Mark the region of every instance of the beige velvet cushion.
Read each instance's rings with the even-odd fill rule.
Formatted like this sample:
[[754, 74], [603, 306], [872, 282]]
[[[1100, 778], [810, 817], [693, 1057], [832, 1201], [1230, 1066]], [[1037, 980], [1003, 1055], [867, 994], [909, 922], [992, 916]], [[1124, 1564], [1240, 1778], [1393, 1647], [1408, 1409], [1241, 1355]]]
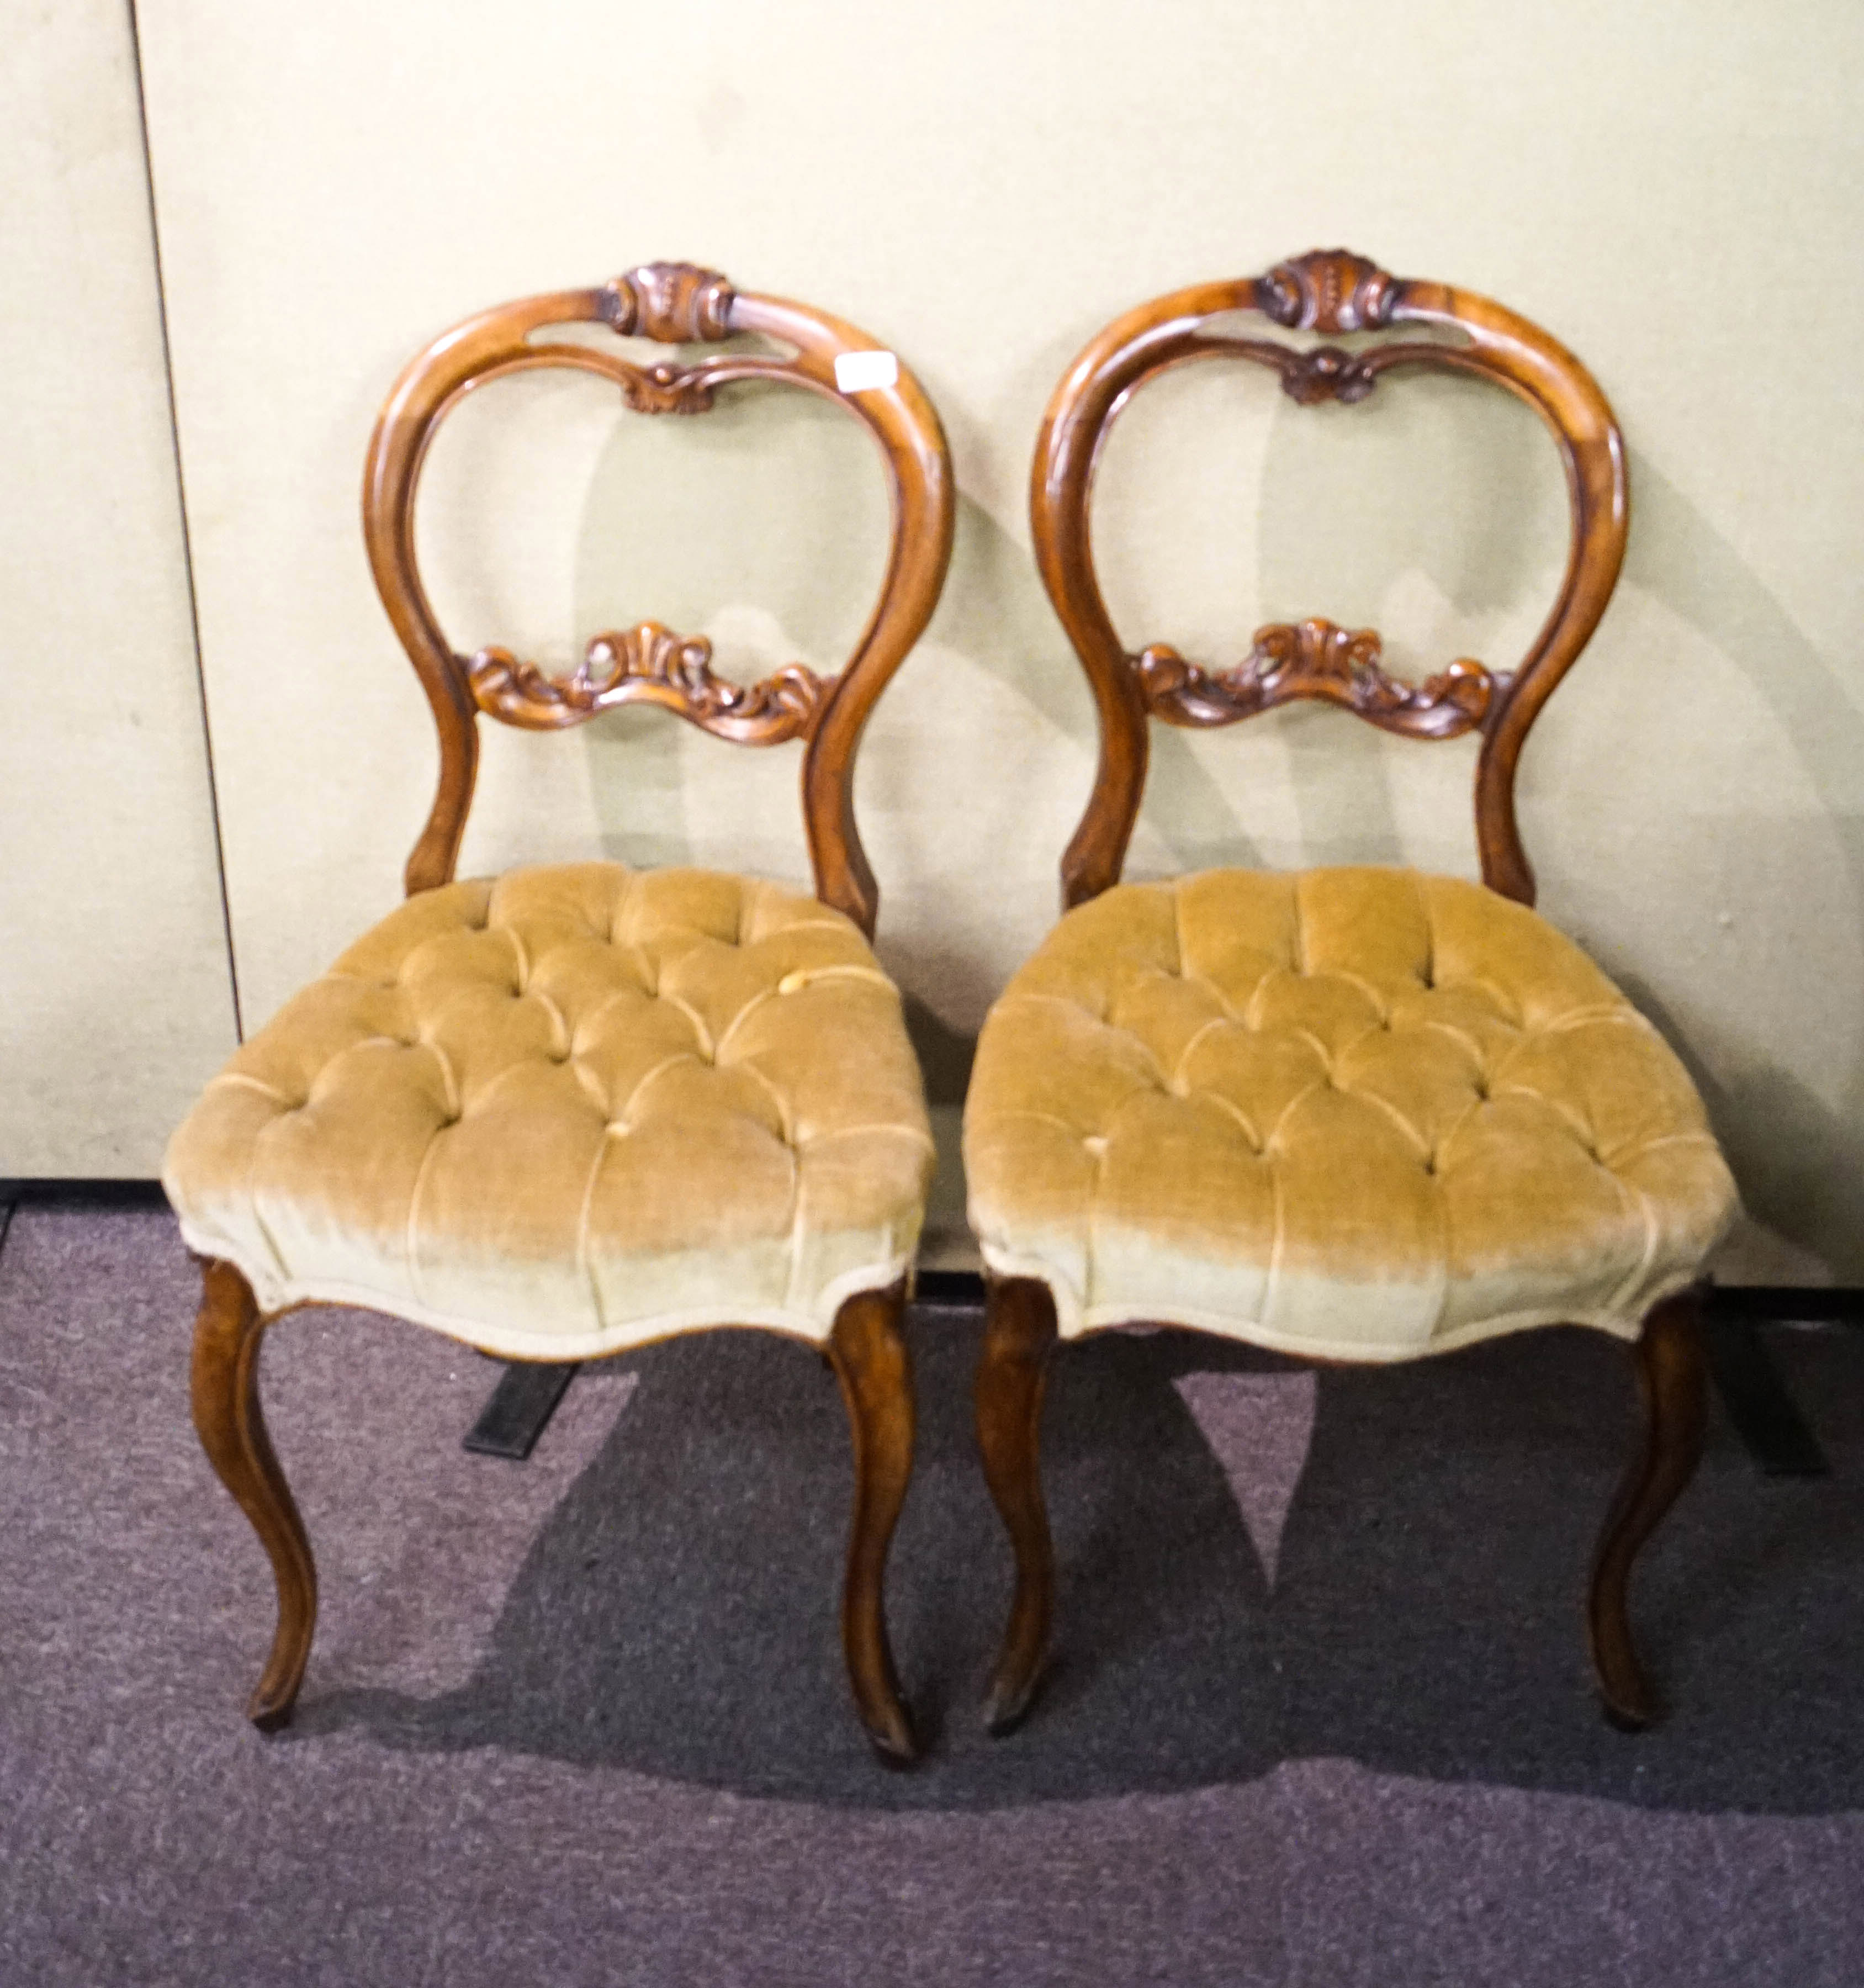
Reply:
[[237, 1264], [268, 1310], [316, 1299], [377, 1307], [512, 1357], [582, 1358], [690, 1327], [736, 1323], [826, 1338], [847, 1294], [894, 1281], [911, 1263], [933, 1156], [919, 1070], [903, 1028], [899, 996], [853, 923], [808, 896], [732, 875], [596, 864], [530, 868], [420, 894], [382, 921], [236, 1053], [172, 1139], [164, 1182], [191, 1247]]
[[1131, 1321], [1184, 1324], [1309, 1355], [1373, 1361], [1409, 1357], [1535, 1324], [1571, 1320], [1633, 1337], [1650, 1303], [1693, 1278], [1733, 1215], [1736, 1194], [1689, 1077], [1653, 1028], [1579, 948], [1532, 912], [1477, 885], [1408, 871], [1358, 867], [1278, 874], [1227, 870], [1114, 889], [1065, 917], [994, 1006], [981, 1035], [964, 1128], [971, 1221], [991, 1268], [1048, 1283], [1064, 1335]]

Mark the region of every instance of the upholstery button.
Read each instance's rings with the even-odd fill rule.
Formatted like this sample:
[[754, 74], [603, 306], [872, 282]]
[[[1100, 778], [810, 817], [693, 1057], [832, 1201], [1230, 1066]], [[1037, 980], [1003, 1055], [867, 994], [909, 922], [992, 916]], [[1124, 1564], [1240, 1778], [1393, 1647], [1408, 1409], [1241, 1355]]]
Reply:
[[776, 992], [780, 995], [786, 995], [795, 992], [808, 985], [812, 976], [806, 971], [799, 969], [785, 974], [777, 984]]
[[1097, 1159], [1103, 1158], [1108, 1149], [1108, 1140], [1105, 1136], [1096, 1134], [1086, 1137], [1082, 1141], [1083, 1147], [1092, 1156]]

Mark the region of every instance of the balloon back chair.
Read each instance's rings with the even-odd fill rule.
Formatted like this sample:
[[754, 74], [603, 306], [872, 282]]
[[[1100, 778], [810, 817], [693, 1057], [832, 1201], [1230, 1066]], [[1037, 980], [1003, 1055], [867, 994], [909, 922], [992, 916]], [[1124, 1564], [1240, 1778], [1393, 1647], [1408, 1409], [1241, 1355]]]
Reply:
[[[431, 704], [441, 748], [438, 796], [406, 868], [407, 901], [283, 1007], [211, 1083], [169, 1146], [164, 1183], [204, 1276], [193, 1358], [193, 1413], [208, 1458], [257, 1530], [277, 1577], [277, 1631], [248, 1715], [266, 1730], [288, 1721], [306, 1665], [317, 1601], [312, 1553], [260, 1414], [257, 1356], [265, 1328], [306, 1304], [357, 1305], [419, 1323], [507, 1360], [580, 1361], [714, 1326], [763, 1327], [820, 1347], [838, 1377], [852, 1422], [856, 1489], [840, 1625], [858, 1716], [883, 1754], [908, 1758], [914, 1745], [887, 1645], [882, 1588], [885, 1557], [911, 1465], [914, 1404], [900, 1320], [933, 1158], [920, 1080], [893, 988], [870, 949], [878, 897], [852, 813], [852, 766], [869, 712], [933, 610], [950, 554], [954, 502], [948, 454], [936, 413], [910, 374], [858, 330], [799, 303], [738, 292], [715, 272], [657, 263], [599, 287], [523, 299], [471, 319], [430, 345], [397, 381], [368, 451], [363, 522], [376, 585]], [[849, 409], [877, 441], [891, 482], [893, 537], [880, 597], [845, 669], [827, 679], [797, 664], [747, 687], [714, 676], [709, 643], [649, 623], [596, 638], [573, 672], [556, 678], [496, 647], [462, 656], [443, 634], [416, 570], [413, 511], [424, 456], [438, 424], [468, 392], [498, 377], [544, 366], [579, 368], [614, 384], [636, 411], [698, 413], [723, 390], [763, 382], [801, 387]], [[597, 863], [515, 869], [490, 880], [453, 881], [474, 780], [480, 715], [531, 729], [559, 729], [635, 701], [660, 706], [718, 737], [753, 746], [802, 740], [802, 798], [816, 897], [734, 875]], [[620, 338], [714, 346], [759, 333], [788, 353], [738, 346], [672, 363], [635, 363]], [[614, 347], [535, 336], [570, 323], [608, 326]]]
[[[1734, 1188], [1689, 1077], [1653, 1027], [1579, 948], [1539, 917], [1514, 816], [1514, 769], [1531, 723], [1594, 630], [1619, 572], [1628, 519], [1623, 449], [1610, 408], [1585, 368], [1542, 331], [1493, 303], [1437, 282], [1396, 279], [1345, 250], [1309, 253], [1259, 278], [1197, 286], [1137, 307], [1097, 336], [1067, 372], [1048, 407], [1032, 472], [1033, 535], [1044, 583], [1092, 685], [1102, 745], [1092, 800], [1062, 863], [1065, 915], [996, 1002], [981, 1033], [964, 1130], [971, 1216], [988, 1272], [986, 1337], [975, 1387], [978, 1428], [988, 1482], [1014, 1545], [1016, 1587], [989, 1703], [992, 1729], [1008, 1730], [1029, 1706], [1047, 1649], [1054, 1572], [1037, 1459], [1045, 1372], [1054, 1341], [1136, 1322], [1190, 1327], [1324, 1362], [1396, 1362], [1544, 1324], [1579, 1321], [1634, 1343], [1645, 1411], [1643, 1441], [1600, 1537], [1586, 1602], [1591, 1653], [1607, 1716], [1636, 1727], [1656, 1710], [1628, 1630], [1625, 1594], [1633, 1557], [1696, 1467], [1705, 1418], [1697, 1280], [1734, 1209]], [[1463, 659], [1418, 684], [1386, 673], [1379, 634], [1316, 620], [1261, 628], [1240, 665], [1207, 670], [1161, 644], [1133, 651], [1116, 634], [1097, 584], [1089, 543], [1089, 502], [1097, 452], [1129, 396], [1167, 367], [1222, 357], [1271, 367], [1296, 403], [1360, 401], [1390, 371], [1434, 365], [1498, 383], [1528, 403], [1553, 432], [1571, 498], [1571, 552], [1551, 614], [1511, 674]], [[1185, 727], [1226, 725], [1295, 699], [1319, 699], [1411, 739], [1481, 735], [1474, 793], [1483, 885], [1399, 867], [1325, 868], [1279, 875], [1226, 868], [1136, 885], [1119, 882], [1146, 775], [1149, 718]], [[1415, 326], [1425, 336], [1303, 349], [1211, 322], [1238, 312], [1329, 336]]]

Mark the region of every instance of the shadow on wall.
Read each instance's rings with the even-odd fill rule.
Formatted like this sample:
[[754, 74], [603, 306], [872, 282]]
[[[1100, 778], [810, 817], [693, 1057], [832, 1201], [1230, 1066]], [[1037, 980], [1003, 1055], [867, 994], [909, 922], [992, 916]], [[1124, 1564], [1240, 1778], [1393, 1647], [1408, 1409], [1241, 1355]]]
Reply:
[[[728, 396], [704, 421], [621, 423], [598, 467], [585, 510], [577, 560], [576, 624], [589, 631], [650, 617], [714, 635], [721, 671], [742, 678], [799, 660], [824, 674], [839, 669], [856, 641], [884, 574], [888, 536], [887, 499], [873, 444], [856, 422], [831, 406], [796, 393]], [[961, 493], [948, 578], [923, 646], [952, 649], [1005, 685], [1067, 738], [1095, 749], [1094, 711], [1083, 675], [1048, 604], [1029, 555], [984, 509]], [[696, 770], [677, 731], [655, 712], [611, 713], [584, 730], [608, 852], [620, 860], [669, 864], [695, 860], [687, 809], [745, 800], [741, 769]], [[1173, 847], [1194, 851], [1223, 837], [1252, 856], [1233, 810], [1177, 735], [1157, 736], [1146, 817]], [[768, 837], [772, 803], [794, 799], [797, 748], [758, 755], [785, 766], [784, 786], [754, 778], [758, 837]], [[1075, 825], [1070, 821], [1030, 825], [1060, 853]]]
[[[1285, 407], [1272, 427], [1264, 465], [1259, 547], [1261, 620], [1293, 620], [1317, 614], [1347, 626], [1379, 625], [1388, 659], [1396, 671], [1419, 676], [1443, 668], [1452, 654], [1477, 654], [1501, 668], [1514, 666], [1500, 629], [1520, 625], [1523, 588], [1538, 600], [1518, 648], [1553, 597], [1567, 543], [1565, 486], [1555, 448], [1537, 416], [1490, 385], [1454, 376], [1415, 373], [1396, 377], [1358, 406]], [[1421, 742], [1387, 739], [1373, 727], [1319, 708], [1288, 736], [1306, 861], [1401, 863], [1406, 860], [1392, 786], [1394, 755], [1423, 750]], [[1454, 629], [1425, 628], [1388, 613], [1394, 582], [1408, 575], [1427, 575], [1456, 613]], [[1474, 746], [1430, 746], [1457, 754], [1473, 786]], [[1471, 874], [1474, 868], [1472, 790], [1465, 801]]]
[[[856, 640], [883, 573], [888, 526], [885, 487], [870, 438], [841, 411], [796, 393], [727, 396], [704, 421], [621, 422], [591, 484], [577, 556], [577, 624], [587, 631], [649, 617], [715, 635], [720, 669], [741, 678], [798, 659], [832, 671]], [[1524, 647], [1541, 604], [1520, 605], [1523, 577], [1558, 569], [1565, 532], [1564, 489], [1535, 417], [1480, 384], [1423, 378], [1357, 407], [1278, 411], [1259, 475], [1258, 620], [1319, 612], [1355, 626], [1376, 620], [1396, 575], [1427, 573], [1457, 607], [1454, 652], [1499, 653], [1517, 627]], [[1625, 579], [1690, 623], [1749, 676], [1805, 766], [1843, 851], [1860, 925], [1864, 925], [1864, 719], [1821, 655], [1732, 547], [1645, 459], [1633, 455], [1633, 522]], [[807, 875], [796, 792], [799, 749], [729, 749], [653, 711], [612, 713], [582, 732], [606, 852], [636, 864], [713, 862], [781, 875]], [[1836, 1104], [1759, 1058], [1754, 1074], [1724, 1087], [1691, 1062], [1753, 1213], [1831, 1265], [1841, 1282], [1864, 1280], [1864, 1067], [1850, 1071]], [[961, 498], [954, 558], [944, 595], [911, 672], [940, 647], [987, 671], [1069, 740], [1092, 751], [1094, 717], [1082, 677], [1026, 553], [981, 506]], [[1332, 712], [1302, 710], [1267, 720], [1285, 746], [1305, 861], [1404, 860], [1390, 754], [1411, 751]], [[1248, 799], [1204, 762], [1205, 742], [1156, 725], [1143, 823], [1177, 867], [1261, 862]], [[915, 1039], [934, 1063], [942, 1101], [957, 1102], [971, 1044], [915, 1001]], [[991, 806], [1007, 776], [983, 736], [976, 761], [949, 772], [954, 806]], [[1395, 627], [1388, 647], [1398, 668], [1440, 665], [1444, 655]], [[1133, 623], [1131, 602], [1113, 600], [1116, 619], [1133, 641], [1174, 637], [1170, 624]], [[1018, 824], [1059, 859], [1073, 819]], [[936, 888], [972, 891], [975, 876], [951, 874]], [[910, 995], [916, 972], [910, 949], [899, 961]], [[1494, 645], [1464, 640], [1484, 627], [1496, 631]], [[1758, 832], [1731, 813], [1727, 833]]]
[[[1646, 460], [1631, 454], [1633, 518], [1625, 579], [1661, 601], [1715, 644], [1748, 677], [1788, 738], [1823, 808], [1825, 826], [1841, 850], [1858, 924], [1864, 926], [1864, 821], [1858, 806], [1864, 779], [1864, 717], [1835, 670], [1727, 541]], [[1845, 1072], [1835, 1104], [1815, 1094], [1790, 1071], [1762, 1060], [1734, 1084], [1718, 1084], [1690, 1059], [1687, 1045], [1666, 1030], [1700, 1087], [1751, 1214], [1822, 1258], [1839, 1283], [1864, 1283], [1864, 1064]], [[1731, 814], [1730, 828], [1751, 836], [1766, 833], [1765, 823]], [[1764, 1017], [1756, 1017], [1754, 1036], [1764, 1046], [1768, 1033]], [[1662, 1026], [1663, 1016], [1639, 999]]]
[[[1261, 475], [1260, 619], [1290, 619], [1317, 611], [1353, 625], [1376, 620], [1395, 575], [1428, 573], [1464, 617], [1451, 648], [1421, 648], [1388, 627], [1388, 653], [1408, 672], [1472, 651], [1506, 668], [1524, 648], [1544, 607], [1524, 620], [1517, 602], [1525, 575], [1558, 573], [1568, 533], [1565, 489], [1549, 438], [1531, 413], [1477, 382], [1420, 377], [1358, 407], [1285, 411], [1271, 430]], [[1734, 663], [1773, 713], [1823, 807], [1823, 826], [1841, 847], [1856, 925], [1864, 928], [1864, 717], [1840, 678], [1727, 539], [1640, 455], [1631, 452], [1633, 522], [1623, 580], [1676, 614]], [[1864, 1282], [1864, 1065], [1845, 1073], [1835, 1102], [1768, 1057], [1765, 1014], [1751, 1017], [1752, 1067], [1732, 1084], [1716, 1080], [1648, 989], [1621, 969], [1619, 979], [1675, 1046], [1696, 1078], [1754, 1216], [1823, 1260], [1841, 1283]], [[1393, 753], [1412, 750], [1328, 712], [1303, 712], [1284, 730], [1307, 862], [1405, 860], [1392, 787]], [[1705, 809], [1701, 832], [1749, 840], [1768, 831], [1730, 795], [1720, 816]], [[1477, 637], [1485, 621], [1496, 628], [1492, 646]]]

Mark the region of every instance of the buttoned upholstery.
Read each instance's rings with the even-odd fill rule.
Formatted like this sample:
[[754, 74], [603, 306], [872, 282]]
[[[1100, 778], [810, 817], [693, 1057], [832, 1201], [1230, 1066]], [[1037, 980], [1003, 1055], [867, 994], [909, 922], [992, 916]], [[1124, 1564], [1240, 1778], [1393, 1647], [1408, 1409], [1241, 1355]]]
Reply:
[[1376, 1361], [1409, 1357], [1535, 1324], [1570, 1320], [1634, 1339], [1652, 1303], [1691, 1280], [1733, 1215], [1735, 1192], [1687, 1074], [1652, 1026], [1579, 948], [1534, 912], [1479, 885], [1402, 869], [1347, 868], [1278, 875], [1230, 869], [1112, 889], [1065, 916], [996, 1003], [981, 1036], [964, 1129], [972, 1222], [991, 1269], [1048, 1284], [1063, 1336], [1136, 1320], [1190, 1325], [1310, 1356]]
[[853, 921], [813, 898], [748, 878], [687, 869], [640, 873], [601, 863], [528, 868], [417, 894], [374, 928], [233, 1056], [171, 1142], [164, 1182], [191, 1248], [238, 1266], [268, 1313], [311, 1299], [378, 1307], [506, 1356], [577, 1360], [696, 1326], [761, 1325], [826, 1341], [843, 1297], [897, 1281], [913, 1258], [933, 1158], [920, 1080], [893, 987]]

